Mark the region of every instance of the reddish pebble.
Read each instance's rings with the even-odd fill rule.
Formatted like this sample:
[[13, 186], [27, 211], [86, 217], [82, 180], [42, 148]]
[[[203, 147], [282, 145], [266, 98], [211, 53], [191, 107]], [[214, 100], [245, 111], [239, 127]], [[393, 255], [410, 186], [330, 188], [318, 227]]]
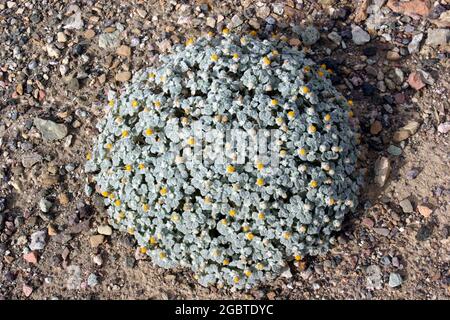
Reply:
[[368, 218], [364, 218], [362, 221], [362, 224], [368, 228], [370, 229], [371, 228], [374, 226], [374, 221], [372, 219]]
[[34, 250], [23, 256], [24, 260], [28, 262], [29, 263], [33, 264], [37, 264], [38, 260], [38, 256], [36, 252]]
[[27, 285], [23, 285], [23, 292], [26, 297], [28, 297], [32, 294], [33, 290], [33, 288]]
[[423, 81], [422, 76], [420, 72], [412, 72], [409, 76], [407, 82], [408, 80], [408, 84], [417, 91], [425, 87], [425, 83]]
[[418, 205], [417, 208], [420, 214], [426, 218], [430, 217], [430, 214], [431, 216], [433, 210], [428, 207], [424, 205]]

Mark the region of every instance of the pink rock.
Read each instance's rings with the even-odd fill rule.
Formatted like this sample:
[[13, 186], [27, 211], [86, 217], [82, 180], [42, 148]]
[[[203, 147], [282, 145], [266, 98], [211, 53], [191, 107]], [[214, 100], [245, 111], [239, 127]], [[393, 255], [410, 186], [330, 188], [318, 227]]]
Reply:
[[438, 129], [439, 132], [445, 134], [449, 132], [450, 130], [450, 122], [446, 122], [439, 124]]
[[412, 72], [409, 76], [407, 81], [410, 86], [416, 90], [419, 90], [426, 86], [423, 80], [422, 75], [420, 72]]
[[413, 0], [409, 1], [389, 0], [387, 6], [394, 12], [406, 15], [413, 17], [424, 16], [428, 16], [432, 5], [432, 1], [428, 0]]
[[33, 290], [33, 288], [29, 286], [24, 284], [22, 290], [23, 288], [23, 292], [26, 297], [28, 297], [32, 294]]
[[37, 264], [38, 260], [38, 256], [36, 252], [34, 250], [23, 256], [24, 260], [28, 262], [29, 263], [33, 264]]

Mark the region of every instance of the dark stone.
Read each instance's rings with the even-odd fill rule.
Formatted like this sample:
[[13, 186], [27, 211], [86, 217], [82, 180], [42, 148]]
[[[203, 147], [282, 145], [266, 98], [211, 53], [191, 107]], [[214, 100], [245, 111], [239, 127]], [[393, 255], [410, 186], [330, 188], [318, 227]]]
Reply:
[[87, 44], [83, 43], [77, 43], [73, 48], [73, 54], [76, 56], [80, 56], [86, 52], [88, 47]]
[[0, 197], [0, 213], [4, 211], [6, 207], [6, 198], [4, 198]]
[[435, 226], [431, 223], [429, 223], [421, 226], [416, 235], [416, 239], [419, 241], [424, 241], [428, 239], [432, 234], [434, 227]]
[[377, 47], [373, 46], [368, 46], [370, 47], [365, 47], [363, 50], [363, 54], [368, 57], [371, 57], [376, 55], [377, 51]]
[[376, 87], [368, 83], [363, 83], [361, 87], [362, 91], [365, 96], [373, 96], [377, 90]]

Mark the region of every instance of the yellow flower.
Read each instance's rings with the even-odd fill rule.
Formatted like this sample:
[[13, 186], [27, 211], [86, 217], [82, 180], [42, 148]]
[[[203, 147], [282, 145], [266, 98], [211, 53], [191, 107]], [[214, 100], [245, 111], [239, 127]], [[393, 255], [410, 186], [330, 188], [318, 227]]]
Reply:
[[264, 185], [264, 179], [262, 178], [258, 178], [256, 182], [257, 185], [261, 187], [262, 186]]
[[148, 78], [150, 79], [154, 79], [156, 76], [156, 74], [151, 72], [150, 74], [149, 72]]
[[238, 276], [236, 276], [233, 278], [233, 282], [237, 284], [237, 282], [238, 284], [240, 280]]
[[132, 166], [128, 164], [129, 165], [125, 165], [124, 170], [129, 172], [130, 171], [132, 170]]
[[146, 254], [147, 252], [147, 248], [143, 247], [140, 248], [140, 253], [142, 254]]
[[263, 64], [267, 66], [271, 64], [271, 63], [270, 59], [266, 56], [262, 59]]
[[253, 30], [249, 32], [249, 35], [254, 36], [258, 35], [257, 34], [257, 31], [255, 30]]
[[271, 105], [274, 106], [276, 106], [278, 104], [278, 100], [276, 99], [272, 99], [271, 101]]
[[121, 220], [125, 218], [125, 213], [124, 212], [120, 212], [118, 218]]
[[155, 245], [157, 242], [156, 238], [153, 236], [152, 235], [149, 239], [149, 243], [153, 245]]
[[353, 106], [353, 100], [348, 100], [347, 103], [351, 106]]
[[90, 152], [89, 151], [86, 155], [86, 159], [89, 160], [91, 160], [92, 157]]
[[227, 173], [234, 173], [235, 171], [235, 167], [231, 165], [227, 165], [226, 170]]
[[210, 58], [212, 60], [210, 61], [217, 62], [219, 58], [217, 54], [213, 53]]
[[254, 237], [254, 235], [250, 232], [248, 232], [245, 236], [247, 240], [251, 241]]
[[154, 101], [153, 103], [156, 108], [157, 106], [157, 108], [161, 106], [161, 102], [159, 101]]
[[247, 43], [247, 39], [246, 41], [245, 37], [241, 37], [240, 39], [240, 43], [243, 45], [245, 45]]
[[311, 134], [316, 132], [317, 130], [317, 129], [314, 125], [310, 125], [308, 128], [308, 133], [312, 133]]
[[297, 255], [294, 256], [294, 258], [297, 262], [298, 261], [302, 260], [302, 257], [301, 256], [297, 254]]
[[335, 204], [335, 200], [332, 198], [331, 197], [328, 201], [328, 205], [329, 205], [331, 206]]
[[242, 228], [243, 231], [245, 232], [249, 231], [250, 227], [247, 225], [243, 225]]
[[109, 196], [109, 192], [107, 191], [103, 191], [102, 190], [101, 195], [106, 198], [107, 197]]
[[264, 164], [263, 164], [260, 162], [259, 161], [256, 165], [257, 169], [260, 171], [264, 168]]
[[295, 116], [295, 111], [291, 110], [292, 111], [289, 111], [287, 115], [288, 115], [288, 118], [293, 119]]
[[348, 114], [349, 117], [353, 117], [354, 115], [353, 111], [349, 111]]
[[147, 128], [145, 131], [145, 133], [148, 137], [149, 136], [153, 134], [153, 130], [151, 128]]
[[228, 35], [230, 32], [231, 31], [227, 28], [224, 28], [222, 31], [222, 32], [224, 35]]
[[247, 277], [250, 277], [252, 274], [253, 273], [249, 270], [245, 270], [244, 273]]
[[309, 184], [312, 188], [316, 188], [318, 186], [318, 182], [314, 180], [311, 180]]
[[115, 206], [120, 206], [121, 205], [121, 201], [118, 199], [114, 201]]
[[192, 38], [190, 38], [186, 40], [185, 45], [188, 46], [192, 45], [194, 43], [194, 39]]
[[303, 70], [305, 71], [303, 72], [309, 72], [310, 71], [310, 67], [309, 66], [305, 66]]
[[221, 223], [224, 225], [227, 225], [228, 222], [227, 219], [221, 219]]
[[322, 64], [321, 63], [320, 68], [325, 69], [326, 69], [327, 65], [326, 67], [326, 64]]
[[286, 232], [283, 233], [283, 238], [287, 240], [290, 239], [291, 235], [291, 233], [286, 231]]
[[228, 266], [230, 262], [229, 259], [224, 259], [223, 261], [223, 265], [227, 266], [227, 264]]
[[162, 187], [159, 192], [161, 196], [165, 196], [167, 193], [168, 192], [167, 187]]
[[113, 148], [111, 147], [113, 147], [111, 143], [107, 143], [105, 146], [105, 148], [109, 150]]
[[256, 265], [256, 269], [261, 270], [263, 270], [264, 269], [264, 265], [261, 263], [257, 263]]
[[129, 228], [128, 228], [127, 232], [131, 235], [133, 235], [135, 231], [135, 229], [131, 227]]
[[321, 77], [325, 76], [324, 75], [324, 72], [322, 71], [318, 71], [318, 75]]
[[145, 165], [142, 163], [141, 162], [138, 166], [139, 169], [141, 170], [145, 168]]
[[281, 150], [279, 154], [280, 154], [281, 157], [285, 157], [287, 153], [287, 151], [285, 150]]
[[115, 103], [115, 102], [112, 98], [110, 101], [109, 99], [108, 105], [111, 107], [113, 107]]
[[324, 121], [326, 121], [327, 122], [331, 120], [331, 115], [330, 114], [326, 114], [324, 117]]
[[134, 106], [134, 108], [138, 106], [138, 101], [134, 100], [132, 100], [131, 104], [133, 108]]
[[204, 201], [206, 204], [211, 204], [212, 202], [212, 201], [211, 197], [207, 196], [205, 196]]
[[123, 130], [121, 134], [122, 138], [124, 138], [128, 137], [129, 133], [127, 130], [124, 130], [124, 132]]
[[236, 215], [236, 211], [234, 209], [230, 209], [232, 210], [229, 210], [229, 214], [232, 218], [233, 217]]
[[239, 59], [239, 54], [237, 53], [234, 53], [232, 56], [234, 57], [232, 58], [236, 60]]
[[300, 148], [298, 152], [300, 156], [305, 156], [307, 152], [305, 148]]
[[171, 220], [174, 222], [180, 221], [179, 220], [179, 215], [178, 214], [174, 214], [171, 216]]
[[278, 125], [282, 125], [284, 122], [283, 118], [279, 117], [276, 118], [276, 122]]
[[258, 219], [263, 220], [265, 218], [265, 214], [262, 212], [261, 211], [258, 215]]
[[276, 50], [274, 49], [271, 51], [272, 55], [276, 56], [280, 53]]
[[195, 139], [193, 137], [189, 137], [187, 141], [187, 144], [191, 146], [195, 144]]
[[161, 259], [165, 259], [166, 258], [166, 254], [164, 252], [160, 252], [159, 256]]
[[306, 86], [302, 86], [301, 88], [301, 92], [304, 94], [311, 92], [310, 91], [310, 89]]
[[143, 211], [147, 212], [149, 209], [149, 205], [147, 204], [143, 204], [142, 208], [143, 210]]
[[109, 193], [109, 199], [113, 200], [114, 198], [115, 200], [115, 196], [112, 192], [110, 195]]

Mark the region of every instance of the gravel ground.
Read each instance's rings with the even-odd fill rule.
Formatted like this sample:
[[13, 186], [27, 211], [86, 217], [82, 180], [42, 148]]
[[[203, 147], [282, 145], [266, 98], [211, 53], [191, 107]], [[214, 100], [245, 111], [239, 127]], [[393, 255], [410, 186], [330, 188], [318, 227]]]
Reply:
[[[450, 217], [449, 149], [450, 47], [450, 1], [403, 0], [336, 1], [332, 0], [244, 1], [224, 0], [174, 1], [59, 1], [49, 0], [9, 1], [1, 0], [0, 9], [0, 299], [177, 299], [192, 298], [219, 299], [450, 299], [449, 251]], [[347, 219], [337, 245], [325, 256], [306, 260], [275, 281], [246, 292], [200, 287], [187, 270], [162, 270], [137, 254], [133, 238], [106, 227], [106, 215], [98, 196], [86, 197], [83, 187], [93, 179], [84, 173], [82, 164], [96, 134], [95, 123], [103, 114], [109, 90], [120, 92], [133, 73], [143, 67], [158, 64], [158, 56], [171, 51], [173, 45], [208, 31], [220, 31], [226, 26], [238, 34], [257, 30], [260, 37], [269, 37], [274, 33], [294, 46], [303, 47], [314, 60], [323, 62], [335, 72], [334, 82], [339, 90], [354, 101], [354, 111], [362, 130], [360, 165], [366, 169], [366, 184], [357, 213]]]

